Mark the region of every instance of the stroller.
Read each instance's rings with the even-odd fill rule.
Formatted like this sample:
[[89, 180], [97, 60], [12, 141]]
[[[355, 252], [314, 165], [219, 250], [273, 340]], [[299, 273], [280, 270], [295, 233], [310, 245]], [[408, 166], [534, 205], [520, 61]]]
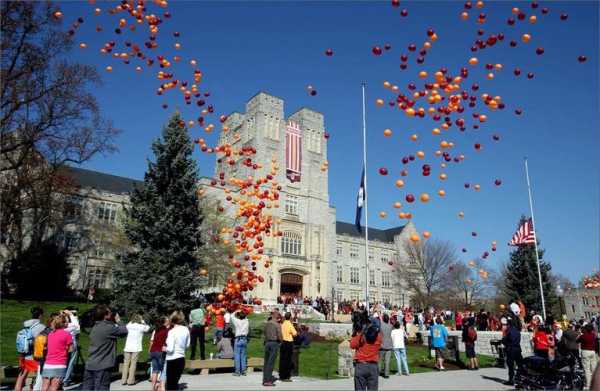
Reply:
[[584, 388], [585, 380], [582, 368], [579, 365], [576, 358], [572, 355], [557, 355], [553, 361], [537, 356], [532, 356], [524, 358], [521, 365], [517, 369], [515, 376], [515, 388], [518, 390], [581, 390]]

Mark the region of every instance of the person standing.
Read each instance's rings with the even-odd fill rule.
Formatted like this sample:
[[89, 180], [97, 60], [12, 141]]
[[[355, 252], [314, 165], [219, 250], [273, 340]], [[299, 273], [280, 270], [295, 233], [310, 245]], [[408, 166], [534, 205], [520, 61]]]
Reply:
[[394, 324], [394, 328], [391, 333], [391, 337], [393, 346], [394, 353], [396, 358], [398, 370], [397, 374], [401, 375], [403, 371], [408, 377], [409, 371], [407, 360], [405, 340], [407, 339], [407, 334], [405, 329], [399, 321]]
[[597, 338], [597, 334], [594, 329], [592, 323], [587, 323], [583, 328], [583, 333], [577, 338], [577, 342], [579, 342], [581, 347], [581, 359], [588, 387], [591, 385], [592, 377], [597, 364], [596, 348]]
[[456, 330], [460, 331], [462, 330], [463, 322], [463, 317], [461, 312], [459, 311], [457, 311], [455, 315], [455, 322]]
[[293, 340], [297, 333], [291, 321], [291, 312], [285, 312], [285, 319], [281, 326], [282, 340], [280, 351], [279, 372], [281, 382], [290, 382], [291, 380], [293, 345]]
[[162, 371], [165, 363], [165, 357], [166, 343], [169, 327], [169, 319], [165, 316], [161, 316], [156, 322], [155, 327], [150, 340], [150, 354], [152, 370], [151, 379], [153, 391], [157, 390], [159, 379], [159, 375]]
[[215, 316], [215, 328], [214, 339], [213, 344], [216, 344], [217, 340], [222, 336], [225, 326], [225, 322], [224, 311], [225, 311], [222, 307], [217, 313]]
[[150, 326], [145, 324], [145, 323], [140, 314], [134, 314], [126, 327], [128, 332], [124, 349], [124, 360], [121, 381], [122, 385], [135, 385], [135, 375], [139, 354], [142, 350], [142, 346], [143, 334], [149, 331]]
[[68, 321], [65, 316], [62, 314], [53, 319], [52, 330], [48, 335], [47, 340], [47, 351], [44, 366], [42, 372], [43, 383], [42, 384], [42, 391], [55, 391], [59, 389], [66, 373], [69, 353], [72, 349], [73, 343], [73, 338], [69, 332], [65, 330]]
[[275, 379], [272, 374], [280, 342], [282, 339], [282, 333], [280, 324], [278, 322], [279, 313], [274, 311], [268, 319], [264, 327], [264, 348], [265, 352], [263, 376], [263, 386], [274, 386]]
[[82, 388], [87, 391], [105, 390], [109, 390], [110, 386], [112, 368], [115, 367], [117, 338], [126, 336], [128, 331], [125, 325], [119, 325], [120, 318], [118, 314], [114, 315], [108, 306], [104, 305], [97, 305], [95, 316], [96, 322], [89, 335], [89, 351], [88, 358], [86, 363]]
[[[391, 335], [392, 331], [392, 326], [389, 322], [389, 314], [383, 314], [381, 323], [380, 327], [382, 338], [382, 342], [379, 353], [379, 358], [380, 372], [385, 379], [389, 378], [390, 369], [390, 365], [391, 355], [393, 347], [393, 343]], [[383, 365], [383, 369], [381, 368]]]
[[196, 346], [199, 341], [200, 353], [200, 359], [205, 361], [205, 328], [206, 322], [205, 312], [200, 303], [199, 302], [197, 308], [192, 310], [189, 317], [190, 319], [190, 329], [191, 345], [190, 360], [194, 360], [196, 356]]
[[249, 330], [249, 322], [244, 311], [242, 310], [238, 310], [232, 314], [231, 321], [235, 330], [234, 353], [234, 358], [235, 370], [234, 375], [240, 376], [241, 375], [246, 375], [247, 355], [247, 349]]
[[[33, 307], [31, 310], [31, 314], [32, 318], [23, 322], [23, 329], [20, 333], [24, 333], [23, 348], [25, 349], [16, 349], [23, 351], [19, 353], [19, 374], [18, 374], [14, 389], [17, 391], [21, 391], [27, 379], [29, 372], [38, 372], [39, 368], [38, 362], [34, 360], [32, 355], [33, 351], [33, 342], [35, 339], [46, 327], [41, 321], [43, 310], [39, 307]], [[19, 340], [19, 336], [17, 336], [17, 341]]]
[[466, 356], [469, 361], [468, 365], [468, 369], [473, 370], [478, 370], [478, 364], [476, 355], [475, 350], [475, 343], [477, 339], [477, 332], [474, 326], [474, 322], [472, 322], [472, 318], [469, 318], [467, 323], [462, 331], [462, 340], [465, 345], [465, 350]]
[[550, 348], [548, 335], [546, 327], [541, 323], [536, 329], [533, 335], [532, 341], [534, 353], [536, 356], [541, 357], [547, 359], [549, 358], [549, 350]]
[[522, 361], [521, 344], [521, 340], [520, 323], [517, 317], [507, 317], [507, 326], [506, 331], [502, 339], [502, 343], [505, 347], [506, 353], [506, 361], [508, 369], [508, 380], [504, 383], [511, 386], [514, 385], [515, 364], [520, 368]]
[[382, 338], [378, 328], [371, 323], [365, 330], [357, 330], [350, 341], [350, 348], [355, 350], [354, 357], [354, 387], [355, 391], [374, 390], [378, 390], [378, 384], [379, 378], [378, 367], [379, 351], [382, 342]]
[[185, 367], [185, 351], [190, 344], [190, 333], [188, 328], [182, 325], [185, 319], [183, 313], [180, 311], [174, 311], [170, 317], [170, 323], [173, 327], [169, 330], [166, 342], [166, 370], [167, 374], [166, 385], [166, 390], [178, 390], [179, 381]]
[[435, 324], [430, 328], [430, 332], [432, 340], [432, 346], [435, 351], [437, 363], [436, 362], [436, 367], [438, 370], [445, 371], [445, 367], [443, 365], [446, 354], [446, 341], [448, 334], [447, 330], [443, 323], [443, 319], [439, 316], [435, 319]]
[[80, 332], [80, 325], [77, 316], [77, 310], [71, 307], [66, 309], [61, 312], [67, 318], [68, 322], [66, 329], [71, 335], [73, 344], [72, 349], [69, 355], [68, 363], [67, 368], [63, 382], [63, 386], [68, 386], [72, 383], [71, 379], [74, 369], [76, 363], [78, 358], [78, 340]]

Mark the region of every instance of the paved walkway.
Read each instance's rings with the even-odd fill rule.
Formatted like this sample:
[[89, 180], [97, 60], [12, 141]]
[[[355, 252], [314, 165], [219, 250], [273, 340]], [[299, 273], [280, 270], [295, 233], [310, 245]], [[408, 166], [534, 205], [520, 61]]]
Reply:
[[[405, 376], [392, 375], [388, 380], [380, 377], [379, 390], [507, 390], [511, 388], [502, 384], [507, 375], [506, 369], [492, 368], [487, 368], [477, 371], [459, 370], [455, 371], [422, 373]], [[183, 375], [179, 386], [185, 385], [188, 390], [261, 390], [273, 389], [278, 390], [300, 390], [304, 391], [329, 390], [353, 390], [353, 383], [352, 379], [323, 380], [298, 377], [293, 379], [291, 383], [276, 382], [276, 387], [263, 387], [261, 383], [262, 379], [262, 372], [254, 372], [245, 377], [235, 377], [231, 374], [212, 374], [207, 376], [197, 375]], [[150, 383], [145, 381], [132, 386], [122, 386], [118, 380], [112, 383], [111, 390], [150, 390]]]

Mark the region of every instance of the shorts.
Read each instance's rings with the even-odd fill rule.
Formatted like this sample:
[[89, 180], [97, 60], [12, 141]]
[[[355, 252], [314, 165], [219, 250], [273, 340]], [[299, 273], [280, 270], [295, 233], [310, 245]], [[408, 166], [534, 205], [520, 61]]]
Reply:
[[66, 372], [66, 368], [50, 368], [44, 367], [42, 371], [42, 377], [45, 378], [57, 378], [61, 379], [65, 377]]
[[151, 356], [152, 370], [153, 373], [159, 373], [161, 372], [164, 365], [164, 353], [162, 352], [151, 352], [150, 355]]
[[443, 348], [433, 348], [435, 349], [435, 353], [436, 359], [445, 359], [447, 356], [447, 350], [444, 346]]
[[472, 345], [469, 344], [468, 346], [466, 343], [465, 347], [466, 357], [469, 358], [475, 358], [476, 356], [475, 348], [474, 344]]
[[20, 356], [19, 359], [19, 366], [22, 371], [33, 372], [37, 372], [39, 367], [38, 362], [32, 359], [26, 358], [24, 356]]

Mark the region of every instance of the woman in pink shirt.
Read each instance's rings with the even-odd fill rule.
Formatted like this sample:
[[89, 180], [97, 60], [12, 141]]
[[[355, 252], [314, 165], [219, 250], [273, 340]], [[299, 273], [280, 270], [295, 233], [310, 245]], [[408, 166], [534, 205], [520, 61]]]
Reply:
[[49, 334], [47, 340], [47, 352], [42, 372], [43, 383], [42, 386], [42, 391], [55, 391], [59, 389], [66, 372], [68, 360], [68, 354], [73, 345], [73, 340], [71, 335], [66, 329], [68, 322], [64, 315], [59, 315], [54, 318], [51, 326], [53, 330]]

